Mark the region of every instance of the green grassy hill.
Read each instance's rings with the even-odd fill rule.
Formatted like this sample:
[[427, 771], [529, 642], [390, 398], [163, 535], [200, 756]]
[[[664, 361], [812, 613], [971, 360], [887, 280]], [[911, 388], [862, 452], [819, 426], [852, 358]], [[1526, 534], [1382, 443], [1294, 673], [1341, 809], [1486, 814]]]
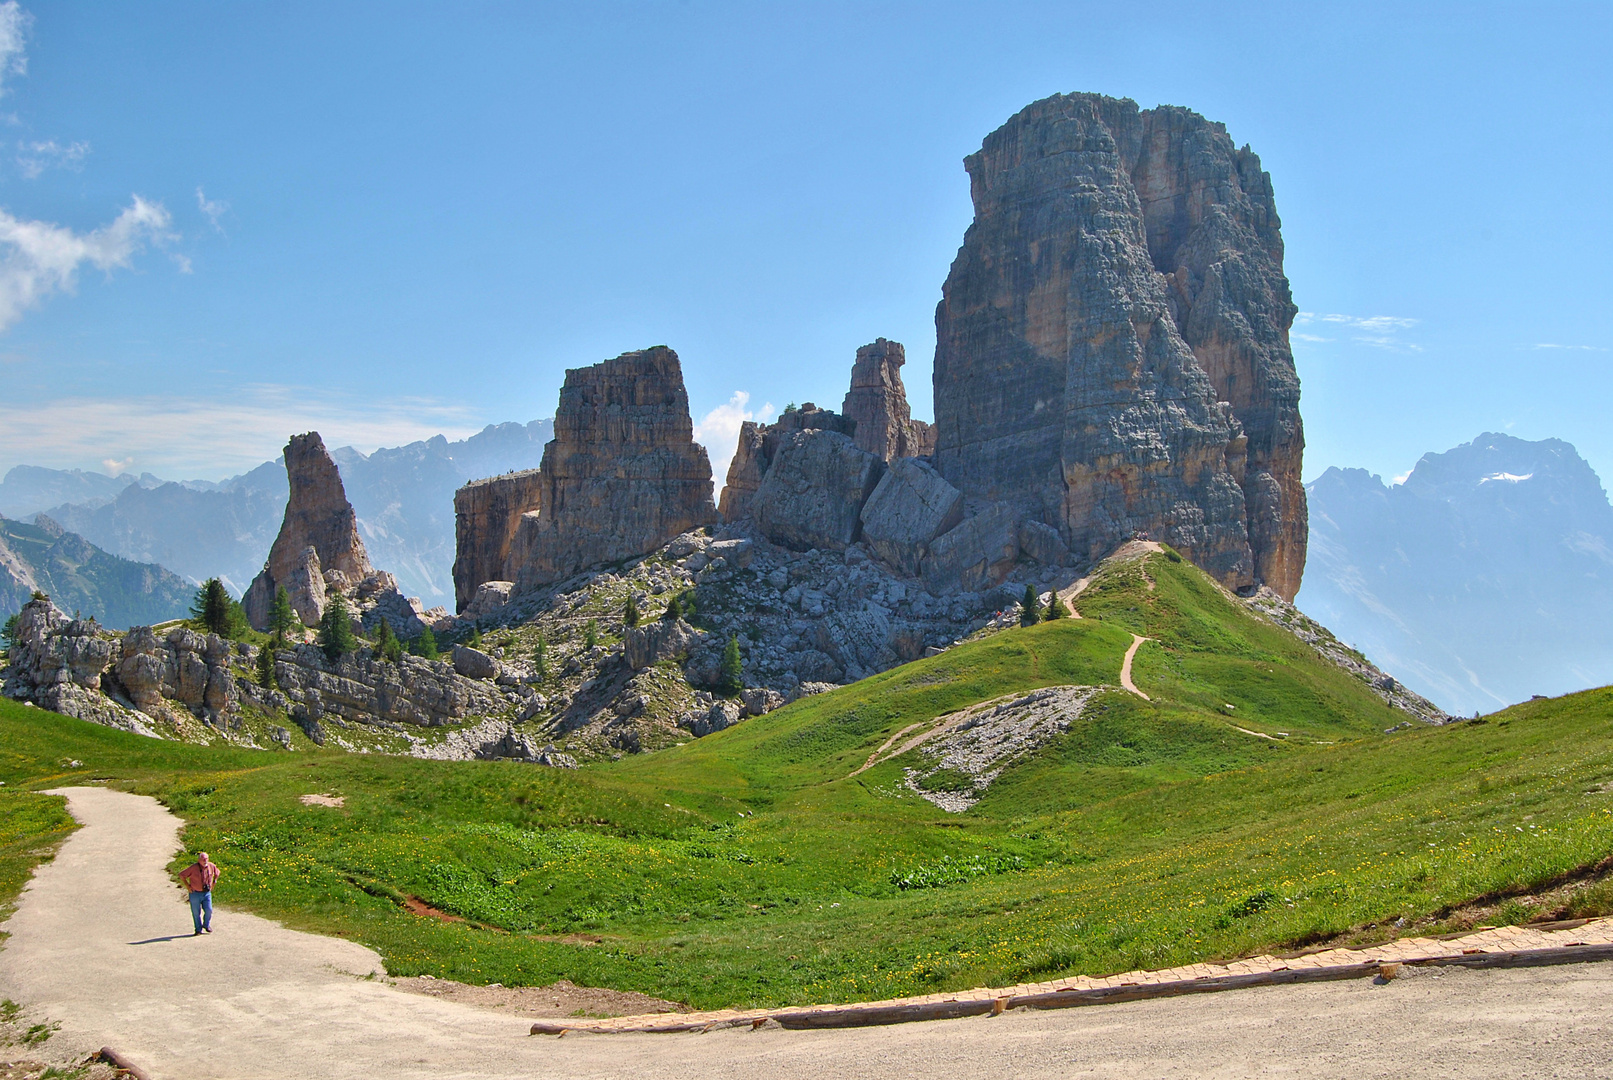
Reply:
[[[0, 885], [15, 885], [42, 843], [67, 825], [51, 801], [15, 790], [100, 778], [160, 798], [190, 822], [185, 838], [225, 866], [219, 901], [376, 946], [392, 972], [521, 985], [568, 978], [718, 1007], [872, 997], [1190, 962], [1306, 943], [1349, 932], [1368, 937], [1461, 920], [1455, 909], [1478, 898], [1530, 894], [1593, 871], [1613, 853], [1613, 690], [1521, 705], [1480, 722], [1384, 733], [1404, 719], [1360, 682], [1222, 592], [1190, 565], [1164, 554], [1107, 567], [1080, 598], [1082, 617], [1002, 632], [675, 748], [574, 771], [507, 763], [446, 763], [322, 752], [266, 753], [159, 743], [0, 702]], [[1115, 689], [1099, 693], [1069, 730], [1002, 774], [966, 814], [944, 813], [903, 783], [921, 750], [852, 774], [894, 734], [970, 704], [1053, 684], [1115, 685], [1132, 633], [1145, 635], [1133, 676], [1152, 701]], [[1586, 911], [1608, 907], [1608, 888], [1596, 885], [1561, 903]], [[400, 905], [413, 896], [461, 922], [413, 915]], [[300, 805], [307, 792], [344, 795], [341, 810]]]

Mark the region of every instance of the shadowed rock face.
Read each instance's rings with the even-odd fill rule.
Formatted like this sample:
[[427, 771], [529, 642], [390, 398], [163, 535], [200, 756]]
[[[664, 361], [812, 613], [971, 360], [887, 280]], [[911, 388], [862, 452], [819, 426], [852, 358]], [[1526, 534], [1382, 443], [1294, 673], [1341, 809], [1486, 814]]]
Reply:
[[456, 491], [454, 498], [456, 525], [456, 557], [453, 569], [457, 612], [464, 612], [475, 597], [479, 586], [488, 582], [506, 580], [506, 564], [523, 514], [541, 510], [541, 470], [532, 469], [472, 481]]
[[293, 609], [307, 626], [316, 626], [323, 612], [327, 588], [345, 591], [375, 574], [358, 531], [355, 513], [346, 496], [337, 467], [316, 431], [290, 438], [284, 452], [289, 484], [289, 496], [283, 522], [263, 571], [255, 578], [242, 601], [251, 624], [260, 629], [266, 628], [269, 608], [278, 587], [286, 586]]
[[555, 418], [555, 438], [546, 446], [540, 470], [541, 512], [523, 514], [506, 568], [521, 593], [567, 577], [583, 568], [644, 555], [686, 531], [718, 521], [712, 498], [711, 468], [705, 449], [693, 442], [692, 425], [680, 363], [674, 350], [659, 346], [567, 372]]
[[781, 446], [795, 432], [822, 430], [852, 436], [857, 426], [854, 421], [831, 410], [820, 408], [811, 401], [782, 413], [773, 424], [761, 425], [748, 421], [742, 423], [735, 455], [731, 462], [721, 498], [720, 511], [724, 521], [735, 521], [752, 513], [752, 501]]
[[1135, 103], [1093, 95], [1059, 95], [1033, 104], [1012, 118], [966, 160], [976, 215], [945, 284], [937, 315], [935, 385], [937, 469], [974, 504], [1000, 500], [1060, 530], [1078, 555], [1096, 559], [1139, 530], [1166, 540], [1233, 589], [1265, 583], [1288, 599], [1297, 591], [1304, 564], [1307, 523], [1300, 469], [1303, 440], [1288, 330], [1296, 311], [1282, 269], [1282, 246], [1269, 178], [1249, 149], [1236, 150], [1222, 126], [1174, 106], [1140, 112]]

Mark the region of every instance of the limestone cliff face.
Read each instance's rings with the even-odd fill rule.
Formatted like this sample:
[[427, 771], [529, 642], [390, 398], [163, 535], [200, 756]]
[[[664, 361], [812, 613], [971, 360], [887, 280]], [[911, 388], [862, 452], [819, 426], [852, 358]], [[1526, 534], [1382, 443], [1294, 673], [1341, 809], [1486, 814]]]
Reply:
[[546, 446], [540, 469], [540, 512], [522, 515], [506, 568], [521, 592], [563, 579], [584, 568], [646, 554], [683, 532], [718, 521], [712, 498], [711, 468], [705, 449], [693, 442], [693, 429], [680, 363], [674, 350], [659, 346], [567, 372], [555, 418], [555, 438]]
[[289, 482], [289, 496], [283, 522], [263, 571], [256, 577], [242, 600], [250, 623], [260, 629], [266, 628], [269, 608], [278, 587], [286, 587], [294, 610], [306, 626], [315, 626], [323, 612], [328, 588], [345, 592], [375, 574], [358, 531], [356, 515], [346, 497], [338, 469], [316, 431], [290, 438], [284, 453]]
[[1307, 521], [1300, 469], [1303, 440], [1288, 331], [1296, 311], [1282, 269], [1282, 246], [1269, 178], [1249, 149], [1236, 150], [1222, 126], [1173, 106], [1140, 112], [1135, 103], [1093, 95], [1059, 95], [1033, 104], [1012, 118], [966, 160], [976, 215], [943, 289], [937, 316], [935, 460], [939, 471], [974, 504], [1002, 501], [1059, 530], [1078, 556], [1095, 559], [1140, 530], [1171, 543], [1231, 588], [1268, 585], [1288, 599], [1297, 591], [1304, 564]]
[[842, 405], [842, 414], [856, 425], [854, 439], [859, 448], [888, 462], [903, 458], [926, 456], [933, 451], [933, 434], [929, 424], [912, 419], [900, 370], [906, 361], [903, 344], [881, 338], [858, 349], [851, 377], [851, 385]]
[[476, 594], [478, 586], [491, 581], [506, 580], [508, 558], [523, 514], [541, 510], [541, 470], [531, 469], [472, 481], [456, 491], [454, 498], [456, 525], [456, 557], [453, 568], [457, 612], [464, 612]]

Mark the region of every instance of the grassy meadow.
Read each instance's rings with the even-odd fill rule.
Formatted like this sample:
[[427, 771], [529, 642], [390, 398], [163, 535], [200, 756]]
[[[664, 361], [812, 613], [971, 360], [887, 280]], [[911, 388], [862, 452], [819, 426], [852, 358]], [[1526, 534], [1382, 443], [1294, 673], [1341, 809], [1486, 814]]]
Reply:
[[[209, 850], [226, 870], [217, 898], [299, 928], [348, 937], [378, 949], [391, 972], [528, 986], [565, 978], [714, 1007], [869, 998], [1175, 964], [1302, 945], [1351, 931], [1368, 938], [1441, 921], [1473, 899], [1532, 894], [1613, 856], [1613, 689], [1530, 702], [1475, 722], [1384, 733], [1403, 719], [1352, 678], [1226, 596], [1190, 565], [1161, 555], [1107, 569], [1079, 599], [1082, 617], [1004, 631], [678, 747], [570, 771], [499, 762], [447, 763], [322, 751], [240, 751], [147, 740], [3, 701], [0, 712], [0, 888], [11, 892], [70, 825], [58, 800], [25, 790], [96, 780], [157, 797], [187, 820], [186, 844]], [[1003, 775], [968, 813], [945, 813], [904, 787], [902, 757], [851, 775], [892, 734], [965, 705], [1049, 684], [1114, 684], [1133, 631], [1154, 639], [1138, 652], [1133, 676], [1151, 702], [1117, 690], [1100, 695], [1067, 733]], [[302, 806], [308, 792], [344, 796], [342, 809]], [[407, 899], [418, 898], [454, 921], [409, 912]], [[1586, 911], [1609, 901], [1604, 888], [1580, 894]]]

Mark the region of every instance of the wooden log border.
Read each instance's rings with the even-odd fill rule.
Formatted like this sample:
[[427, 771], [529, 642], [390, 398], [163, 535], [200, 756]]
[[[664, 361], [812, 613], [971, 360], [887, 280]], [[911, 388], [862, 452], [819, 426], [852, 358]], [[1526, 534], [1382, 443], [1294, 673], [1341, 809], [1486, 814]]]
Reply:
[[938, 1002], [761, 1011], [716, 1019], [672, 1019], [621, 1026], [599, 1026], [560, 1021], [540, 1021], [532, 1024], [531, 1035], [705, 1032], [730, 1027], [758, 1027], [769, 1021], [794, 1030], [851, 1028], [978, 1016], [995, 1016], [1012, 1009], [1058, 1009], [1235, 990], [1252, 987], [1354, 979], [1375, 976], [1385, 964], [1421, 967], [1511, 968], [1548, 966], [1613, 960], [1613, 945], [1573, 945], [1533, 950], [1467, 953], [1415, 959], [1391, 959], [1325, 967], [1307, 967], [1160, 983], [1057, 991], [1033, 994], [976, 997]]

